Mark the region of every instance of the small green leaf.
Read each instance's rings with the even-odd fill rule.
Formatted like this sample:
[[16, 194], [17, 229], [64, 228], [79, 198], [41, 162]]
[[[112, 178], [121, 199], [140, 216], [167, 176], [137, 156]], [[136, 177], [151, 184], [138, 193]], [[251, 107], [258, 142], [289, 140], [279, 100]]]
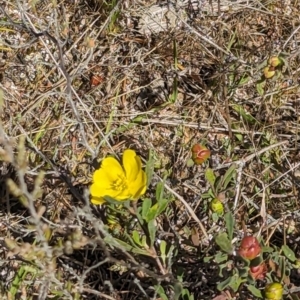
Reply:
[[181, 299], [184, 300], [194, 300], [194, 296], [190, 294], [189, 290], [187, 289], [183, 289], [181, 293]]
[[215, 238], [215, 241], [220, 248], [225, 252], [231, 254], [233, 250], [231, 242], [228, 238], [227, 234], [225, 232], [221, 232], [223, 233], [219, 233]]
[[142, 209], [142, 218], [145, 220], [149, 219], [147, 218], [150, 208], [152, 204], [152, 200], [149, 198], [147, 198], [143, 200]]
[[281, 249], [286, 257], [287, 258], [292, 262], [295, 262], [297, 258], [296, 258], [295, 254], [291, 248], [286, 245], [283, 245], [281, 248]]
[[148, 222], [155, 219], [157, 215], [158, 209], [158, 203], [155, 204], [149, 209], [147, 214], [145, 218], [146, 222]]
[[232, 277], [228, 277], [228, 278], [221, 282], [217, 285], [217, 289], [220, 291], [222, 291], [228, 287], [234, 279], [233, 275]]
[[244, 139], [242, 134], [236, 133], [235, 136], [236, 137], [238, 141], [242, 142], [243, 140]]
[[219, 272], [218, 276], [222, 278], [224, 277], [223, 273], [224, 267], [226, 271], [227, 268], [228, 270], [228, 266], [229, 262], [226, 261], [225, 263], [221, 264], [219, 264]]
[[281, 282], [283, 281], [286, 275], [286, 262], [284, 258], [285, 257], [280, 256], [279, 259], [279, 267], [281, 276], [280, 281]]
[[241, 86], [249, 82], [251, 78], [250, 77], [250, 76], [245, 75], [242, 77], [241, 78], [238, 83], [238, 86]]
[[156, 285], [158, 286], [154, 286], [156, 292], [162, 300], [168, 300], [168, 297], [167, 297], [163, 288], [161, 285]]
[[244, 109], [242, 105], [234, 104], [233, 103], [232, 107], [243, 119], [245, 121], [250, 124], [254, 124], [259, 122], [248, 112]]
[[221, 185], [224, 190], [225, 190], [230, 182], [234, 177], [236, 172], [236, 166], [234, 163], [226, 172], [222, 178], [222, 181]]
[[219, 219], [219, 214], [214, 212], [213, 214], [212, 212], [211, 218], [212, 216], [212, 221], [215, 223], [217, 223]]
[[[167, 254], [167, 256], [169, 260], [170, 261], [172, 260], [170, 259], [174, 256], [176, 256], [177, 250], [174, 245], [171, 245], [169, 250]], [[174, 250], [175, 248], [175, 252]]]
[[176, 283], [175, 281], [174, 288], [174, 299], [177, 300], [180, 298], [182, 291], [183, 288], [181, 283], [177, 281]]
[[166, 262], [166, 241], [162, 240], [160, 244], [161, 259], [162, 259], [164, 266], [166, 265], [165, 260]]
[[256, 89], [259, 95], [262, 96], [264, 95], [264, 89], [266, 82], [265, 80], [259, 80], [261, 81], [257, 82], [256, 87]]
[[191, 158], [189, 160], [188, 158], [186, 165], [188, 166], [186, 167], [190, 167], [194, 166], [195, 163], [194, 162]]
[[138, 232], [135, 230], [132, 232], [132, 238], [135, 243], [140, 246], [142, 246], [142, 244], [140, 240], [140, 236]]
[[204, 257], [203, 260], [205, 263], [208, 263], [215, 257], [211, 256], [206, 256], [208, 257]]
[[163, 182], [159, 182], [156, 187], [156, 199], [158, 203], [163, 197], [164, 193], [164, 180]]
[[[139, 254], [149, 256], [149, 255], [148, 251], [134, 247], [121, 240], [114, 238], [113, 241], [118, 243], [120, 245], [113, 245], [118, 247], [121, 246], [125, 249], [125, 250], [130, 251], [136, 254]], [[111, 244], [111, 239], [109, 238], [105, 238], [104, 241], [105, 241], [109, 244]]]
[[235, 293], [236, 292], [237, 292], [241, 284], [242, 283], [246, 281], [246, 279], [243, 279], [236, 274], [234, 276], [234, 280], [231, 281], [229, 285]]
[[224, 216], [225, 221], [228, 234], [229, 240], [232, 240], [233, 236], [234, 225], [235, 221], [232, 213], [231, 212], [227, 212]]
[[263, 246], [262, 248], [262, 252], [265, 253], [269, 253], [274, 252], [274, 249], [271, 247], [267, 246]]
[[222, 263], [223, 262], [228, 260], [228, 255], [222, 252], [218, 252], [214, 258], [214, 261], [218, 264]]
[[155, 240], [156, 228], [155, 224], [155, 220], [150, 220], [148, 224], [149, 235], [150, 239], [151, 247], [153, 246]]
[[[143, 217], [146, 222], [148, 222], [151, 220], [153, 220], [165, 210], [169, 202], [169, 200], [167, 199], [160, 199], [160, 201], [152, 206], [153, 207], [148, 207], [148, 203], [147, 206], [145, 208], [145, 214]], [[144, 213], [144, 208], [143, 211]]]
[[169, 200], [167, 199], [162, 199], [158, 202], [158, 206], [156, 216], [159, 216], [166, 208], [169, 202]]
[[253, 285], [248, 285], [247, 287], [249, 291], [250, 291], [252, 295], [256, 297], [261, 299], [262, 298], [263, 298], [261, 291], [258, 289]]
[[148, 188], [150, 184], [154, 173], [154, 158], [153, 151], [151, 150], [149, 150], [149, 158], [146, 164], [145, 171], [145, 172], [147, 176], [147, 186]]
[[138, 219], [138, 220], [142, 226], [144, 223], [144, 219], [143, 219], [141, 214], [142, 212], [142, 206], [139, 206], [136, 211], [136, 216]]
[[214, 188], [214, 186], [216, 178], [212, 169], [208, 168], [205, 173], [205, 177], [206, 179], [209, 183], [213, 190]]

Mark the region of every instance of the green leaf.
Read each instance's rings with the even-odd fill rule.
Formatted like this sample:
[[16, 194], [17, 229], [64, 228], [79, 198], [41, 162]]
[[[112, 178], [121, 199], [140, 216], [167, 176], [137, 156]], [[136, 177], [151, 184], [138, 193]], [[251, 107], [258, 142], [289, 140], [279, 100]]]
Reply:
[[176, 283], [175, 281], [174, 288], [174, 299], [177, 300], [180, 298], [182, 291], [183, 288], [181, 283], [177, 281]]
[[147, 221], [148, 219], [147, 217], [151, 206], [152, 204], [152, 200], [149, 198], [147, 198], [143, 200], [142, 209], [142, 218]]
[[227, 234], [225, 232], [221, 232], [223, 233], [219, 233], [215, 238], [215, 241], [217, 244], [221, 249], [223, 251], [230, 254], [233, 250], [231, 242], [228, 238]]
[[176, 246], [172, 245], [171, 245], [169, 250], [167, 254], [167, 256], [169, 259], [170, 262], [171, 260], [171, 259], [174, 255], [175, 257], [178, 249], [174, 247]]
[[279, 259], [279, 267], [281, 276], [280, 281], [281, 282], [283, 281], [286, 275], [286, 263], [284, 257], [280, 256]]
[[194, 165], [195, 163], [194, 162], [191, 158], [187, 160], [186, 166], [189, 167], [195, 166]]
[[262, 248], [262, 252], [265, 253], [269, 253], [274, 252], [274, 249], [271, 247], [267, 246], [263, 246]]
[[224, 277], [223, 274], [223, 269], [225, 268], [227, 271], [229, 262], [225, 262], [224, 264], [219, 264], [219, 272], [218, 276], [222, 278]]
[[214, 257], [212, 256], [206, 256], [208, 257], [204, 257], [203, 260], [206, 264], [207, 263], [211, 261]]
[[168, 300], [168, 297], [167, 297], [163, 288], [161, 285], [156, 285], [158, 286], [154, 286], [155, 290], [155, 291], [159, 296], [162, 300]]
[[158, 209], [158, 203], [157, 203], [154, 205], [149, 209], [147, 214], [145, 218], [146, 222], [148, 222], [154, 220], [156, 218]]
[[149, 235], [150, 239], [150, 246], [152, 247], [154, 243], [155, 239], [156, 229], [155, 220], [150, 220], [148, 224]]
[[237, 133], [235, 134], [234, 134], [238, 141], [242, 142], [243, 140], [243, 135], [238, 133]]
[[291, 248], [286, 245], [283, 245], [281, 248], [281, 249], [286, 257], [287, 258], [292, 262], [295, 262], [297, 258], [296, 258], [295, 254]]
[[139, 231], [134, 230], [132, 233], [132, 238], [135, 243], [140, 246], [142, 246], [142, 244], [140, 240], [140, 236], [138, 232]]
[[218, 252], [214, 258], [214, 261], [218, 264], [222, 263], [223, 262], [228, 260], [228, 255], [222, 252]]
[[181, 293], [181, 299], [184, 300], [194, 300], [194, 296], [190, 294], [189, 290], [187, 289], [183, 289]]
[[232, 277], [228, 277], [228, 278], [221, 282], [217, 285], [217, 289], [220, 291], [222, 291], [227, 288], [234, 279], [233, 275]]
[[137, 216], [138, 220], [142, 226], [144, 224], [144, 220], [141, 215], [142, 209], [142, 208], [140, 205], [138, 208], [137, 206], [136, 214], [136, 218]]
[[169, 200], [167, 199], [162, 199], [157, 203], [152, 206], [153, 207], [148, 208], [148, 203], [147, 206], [147, 211], [145, 211], [144, 221], [145, 219], [147, 223], [152, 220], [153, 220], [165, 210], [169, 202]]
[[261, 291], [258, 289], [253, 285], [248, 285], [247, 288], [251, 293], [252, 295], [258, 298], [263, 298]]
[[[121, 240], [114, 238], [115, 243], [116, 241], [119, 245], [116, 245], [113, 242], [113, 246], [119, 247], [120, 244], [126, 251], [129, 251], [138, 254], [149, 256], [149, 254], [146, 250], [137, 248], [138, 247], [134, 247]], [[104, 238], [104, 241], [108, 243], [106, 244], [111, 244], [111, 239], [109, 238]]]
[[225, 190], [227, 187], [230, 181], [234, 178], [236, 171], [236, 166], [234, 163], [226, 172], [222, 178], [222, 180], [221, 187]]
[[160, 248], [161, 258], [165, 267], [166, 264], [166, 245], [167, 247], [166, 241], [162, 240], [160, 244]]
[[216, 178], [212, 169], [208, 168], [205, 173], [205, 177], [207, 181], [208, 181], [212, 189], [214, 189], [214, 186]]
[[212, 221], [215, 223], [217, 223], [219, 219], [219, 214], [214, 212], [213, 214], [212, 212], [211, 218], [212, 216]]
[[265, 80], [261, 80], [259, 81], [258, 81], [256, 85], [256, 89], [259, 95], [262, 96], [264, 95], [264, 88], [266, 84], [266, 81]]
[[243, 74], [243, 78], [242, 76], [238, 83], [238, 86], [241, 86], [247, 83], [251, 80], [250, 76], [248, 76], [245, 74], [244, 76]]
[[159, 182], [156, 187], [156, 199], [158, 203], [163, 197], [164, 193], [164, 183], [165, 181], [161, 182]]
[[156, 212], [156, 217], [160, 215], [166, 208], [169, 202], [169, 200], [167, 199], [161, 199], [158, 203], [157, 214]]
[[13, 299], [15, 299], [14, 296], [15, 296], [19, 289], [27, 274], [27, 272], [25, 266], [21, 266], [18, 270], [18, 271], [12, 283], [12, 285], [9, 292], [13, 296], [12, 300]]
[[250, 124], [254, 124], [259, 122], [248, 112], [243, 108], [243, 106], [237, 104], [233, 104], [232, 107], [244, 120], [245, 121]]
[[147, 186], [148, 188], [150, 184], [154, 173], [154, 158], [153, 151], [151, 150], [149, 150], [149, 158], [146, 164], [145, 171], [145, 172], [147, 176]]
[[233, 236], [234, 225], [235, 221], [232, 213], [231, 212], [227, 212], [224, 216], [225, 221], [226, 225], [226, 227], [228, 234], [229, 240], [232, 240]]
[[231, 281], [229, 285], [235, 293], [236, 292], [237, 292], [241, 284], [242, 283], [246, 281], [246, 279], [243, 279], [236, 274], [234, 276], [234, 280]]

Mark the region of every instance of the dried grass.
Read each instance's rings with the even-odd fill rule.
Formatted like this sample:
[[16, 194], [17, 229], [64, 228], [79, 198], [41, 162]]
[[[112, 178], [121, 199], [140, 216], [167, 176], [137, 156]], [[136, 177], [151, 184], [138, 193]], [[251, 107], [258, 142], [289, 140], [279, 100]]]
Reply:
[[[210, 189], [204, 177], [204, 168], [186, 167], [192, 143], [204, 141], [213, 152], [209, 166], [221, 175], [234, 161], [243, 162], [235, 188], [225, 194], [227, 203], [235, 203], [236, 221], [243, 225], [250, 233], [259, 231], [263, 214], [267, 223], [281, 222], [273, 236], [280, 235], [286, 219], [294, 223], [295, 231], [289, 238], [293, 244], [299, 231], [298, 97], [299, 91], [299, 3], [295, 1], [199, 1], [198, 5], [182, 1], [169, 6], [161, 1], [95, 1], [32, 1], [28, 3], [5, 0], [0, 2], [0, 86], [3, 92], [1, 140], [3, 161], [1, 168], [1, 255], [2, 259], [1, 286], [4, 297], [20, 267], [30, 260], [27, 253], [35, 253], [34, 266], [38, 273], [29, 275], [27, 288], [19, 291], [19, 297], [45, 299], [57, 292], [60, 299], [149, 299], [154, 296], [152, 278], [167, 283], [175, 279], [173, 274], [162, 275], [154, 262], [106, 244], [102, 238], [110, 236], [100, 221], [104, 211], [90, 208], [83, 193], [89, 185], [94, 163], [109, 154], [120, 154], [124, 148], [133, 148], [146, 159], [150, 148], [154, 151], [158, 164], [155, 181], [169, 174], [167, 184], [175, 199], [160, 227], [161, 236], [177, 244], [180, 260], [176, 262], [174, 268], [184, 267], [188, 273], [184, 283], [198, 299], [212, 299], [217, 293], [213, 276], [217, 271], [217, 266], [209, 266], [203, 262], [203, 257], [213, 253], [213, 249], [203, 242], [197, 249], [187, 246], [185, 229], [198, 229], [200, 242], [203, 237], [195, 220], [200, 219], [209, 235], [220, 225], [211, 223], [207, 217], [206, 202], [200, 197]], [[281, 78], [266, 81], [263, 95], [258, 94], [257, 83], [261, 78], [264, 64], [269, 57], [283, 52], [286, 62]], [[16, 182], [27, 199], [24, 207], [17, 198], [16, 187], [10, 186], [10, 192], [4, 185], [8, 178]], [[42, 184], [42, 193], [35, 194], [36, 177], [42, 170], [45, 175]], [[23, 244], [26, 254], [17, 245], [7, 246], [8, 239]], [[252, 124], [241, 112], [240, 108], [256, 120]], [[39, 238], [43, 247], [37, 250], [32, 242]], [[186, 202], [196, 218], [182, 205], [181, 198]], [[262, 198], [267, 204], [266, 212], [261, 211]], [[174, 44], [178, 52], [174, 64]], [[294, 243], [294, 250], [299, 256], [299, 247]], [[174, 92], [174, 77], [179, 83]], [[245, 299], [242, 291], [238, 299]], [[175, 91], [175, 102], [170, 100]], [[152, 185], [148, 194], [155, 192]], [[272, 145], [277, 143], [281, 145], [273, 149]], [[25, 144], [19, 143], [23, 137]]]

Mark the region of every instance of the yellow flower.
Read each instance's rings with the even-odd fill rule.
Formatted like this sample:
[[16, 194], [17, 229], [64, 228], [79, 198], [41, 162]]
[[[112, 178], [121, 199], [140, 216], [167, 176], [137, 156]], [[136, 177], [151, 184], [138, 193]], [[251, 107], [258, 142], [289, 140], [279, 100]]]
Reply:
[[128, 149], [124, 151], [122, 159], [123, 167], [121, 165], [118, 160], [113, 157], [107, 157], [103, 160], [100, 168], [93, 173], [93, 183], [90, 188], [91, 200], [93, 204], [99, 205], [105, 202], [104, 196], [108, 196], [118, 201], [133, 200], [137, 200], [144, 194], [146, 190], [147, 178], [146, 174], [142, 169], [142, 165], [140, 157], [136, 155], [135, 151]]

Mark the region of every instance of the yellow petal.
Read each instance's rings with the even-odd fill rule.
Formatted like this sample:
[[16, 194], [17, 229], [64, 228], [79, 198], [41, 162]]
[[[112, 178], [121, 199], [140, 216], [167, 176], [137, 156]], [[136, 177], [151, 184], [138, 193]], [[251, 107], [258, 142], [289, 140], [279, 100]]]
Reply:
[[101, 168], [97, 170], [96, 170], [93, 175], [93, 183], [97, 184], [99, 187], [100, 188], [105, 188], [111, 185], [111, 183], [113, 180], [112, 175], [108, 173], [107, 172], [105, 169]]
[[129, 182], [129, 191], [133, 200], [137, 200], [146, 192], [147, 178], [146, 173], [142, 170], [141, 169], [135, 181], [131, 182]]
[[135, 151], [130, 149], [128, 149], [124, 151], [122, 160], [125, 171], [126, 177], [129, 183], [130, 182], [135, 181], [142, 167], [141, 160], [139, 156], [137, 156]]
[[96, 205], [100, 205], [106, 202], [105, 201], [103, 198], [101, 198], [92, 196], [91, 199], [92, 204]]
[[118, 160], [113, 157], [106, 157], [102, 162], [100, 170], [101, 169], [105, 171], [107, 176], [109, 176], [109, 178], [113, 178], [114, 179], [119, 176], [122, 175], [122, 176], [125, 175], [124, 171]]
[[[93, 175], [93, 183], [90, 188], [91, 202], [95, 204], [101, 204], [105, 202], [104, 197], [108, 196], [117, 200], [121, 201], [125, 200], [129, 198], [129, 192], [127, 186], [127, 181], [125, 176], [125, 172], [120, 164], [115, 158], [111, 157], [106, 157], [102, 162], [100, 169], [96, 170]], [[119, 185], [115, 183], [120, 183], [120, 187]]]
[[128, 197], [129, 193], [127, 189], [125, 191], [112, 189], [110, 185], [106, 186], [99, 184], [96, 183], [92, 184], [90, 188], [90, 192], [92, 200], [105, 202], [104, 197], [107, 196], [108, 196], [117, 200], [124, 200], [128, 199]]

